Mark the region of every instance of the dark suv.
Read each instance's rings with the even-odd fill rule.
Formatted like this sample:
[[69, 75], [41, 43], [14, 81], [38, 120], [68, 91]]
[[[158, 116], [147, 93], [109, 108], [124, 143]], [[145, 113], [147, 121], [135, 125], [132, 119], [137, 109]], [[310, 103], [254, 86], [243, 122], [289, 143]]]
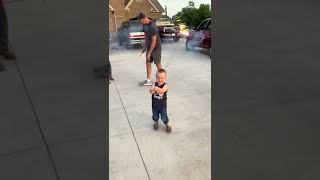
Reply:
[[187, 37], [186, 44], [186, 50], [191, 51], [189, 50], [193, 50], [197, 47], [210, 50], [209, 51], [211, 57], [211, 18], [208, 18], [201, 22], [201, 23], [198, 27], [193, 30], [189, 32], [189, 36]]
[[139, 21], [135, 18], [133, 18], [128, 21], [126, 21], [122, 22], [121, 26], [118, 30], [117, 36], [119, 45], [123, 45], [121, 44], [125, 43], [126, 48], [129, 48], [136, 44], [139, 45], [144, 45], [144, 41], [145, 35], [143, 31], [143, 25], [139, 23]]

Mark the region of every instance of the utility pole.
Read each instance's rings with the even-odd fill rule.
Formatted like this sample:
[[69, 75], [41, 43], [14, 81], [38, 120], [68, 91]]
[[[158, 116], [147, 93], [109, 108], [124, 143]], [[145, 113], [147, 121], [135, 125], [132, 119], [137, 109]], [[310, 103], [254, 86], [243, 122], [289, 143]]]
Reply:
[[165, 4], [165, 14], [167, 17], [167, 6]]

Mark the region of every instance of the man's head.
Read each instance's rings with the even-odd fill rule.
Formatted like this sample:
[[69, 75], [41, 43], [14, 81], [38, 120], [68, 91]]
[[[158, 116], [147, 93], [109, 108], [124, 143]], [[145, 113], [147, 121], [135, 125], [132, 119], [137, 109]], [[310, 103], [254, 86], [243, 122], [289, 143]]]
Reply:
[[148, 18], [144, 12], [140, 12], [137, 17], [140, 23], [143, 24], [148, 24], [150, 20]]
[[166, 82], [167, 77], [166, 72], [164, 69], [160, 69], [157, 71], [156, 80], [157, 78], [157, 82], [162, 83]]

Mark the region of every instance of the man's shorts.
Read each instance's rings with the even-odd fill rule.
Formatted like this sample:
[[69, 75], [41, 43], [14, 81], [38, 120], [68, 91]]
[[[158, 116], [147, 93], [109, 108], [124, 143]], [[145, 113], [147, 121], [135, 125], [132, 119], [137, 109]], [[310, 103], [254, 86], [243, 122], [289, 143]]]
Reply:
[[147, 63], [151, 63], [154, 62], [154, 64], [158, 64], [161, 63], [161, 56], [153, 57], [152, 55], [150, 58], [150, 61], [146, 61]]

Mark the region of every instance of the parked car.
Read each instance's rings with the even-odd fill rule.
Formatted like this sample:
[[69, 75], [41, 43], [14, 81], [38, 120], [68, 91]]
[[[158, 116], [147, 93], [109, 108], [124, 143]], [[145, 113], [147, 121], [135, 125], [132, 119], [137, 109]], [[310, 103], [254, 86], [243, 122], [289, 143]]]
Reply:
[[208, 18], [201, 22], [201, 23], [198, 27], [193, 30], [190, 31], [186, 41], [186, 50], [188, 51], [193, 50], [197, 47], [210, 50], [209, 51], [211, 57], [211, 35], [211, 18]]
[[156, 23], [160, 37], [162, 41], [166, 39], [173, 39], [175, 41], [179, 41], [180, 38], [179, 33], [179, 28], [178, 28], [172, 23], [165, 21], [158, 21]]
[[139, 21], [135, 18], [133, 18], [128, 21], [126, 21], [122, 22], [121, 26], [118, 30], [117, 36], [119, 45], [123, 45], [123, 43], [125, 44], [126, 48], [131, 48], [133, 44], [134, 45], [139, 45], [143, 46], [144, 45], [144, 41], [145, 35], [143, 31], [143, 25], [139, 23]]

